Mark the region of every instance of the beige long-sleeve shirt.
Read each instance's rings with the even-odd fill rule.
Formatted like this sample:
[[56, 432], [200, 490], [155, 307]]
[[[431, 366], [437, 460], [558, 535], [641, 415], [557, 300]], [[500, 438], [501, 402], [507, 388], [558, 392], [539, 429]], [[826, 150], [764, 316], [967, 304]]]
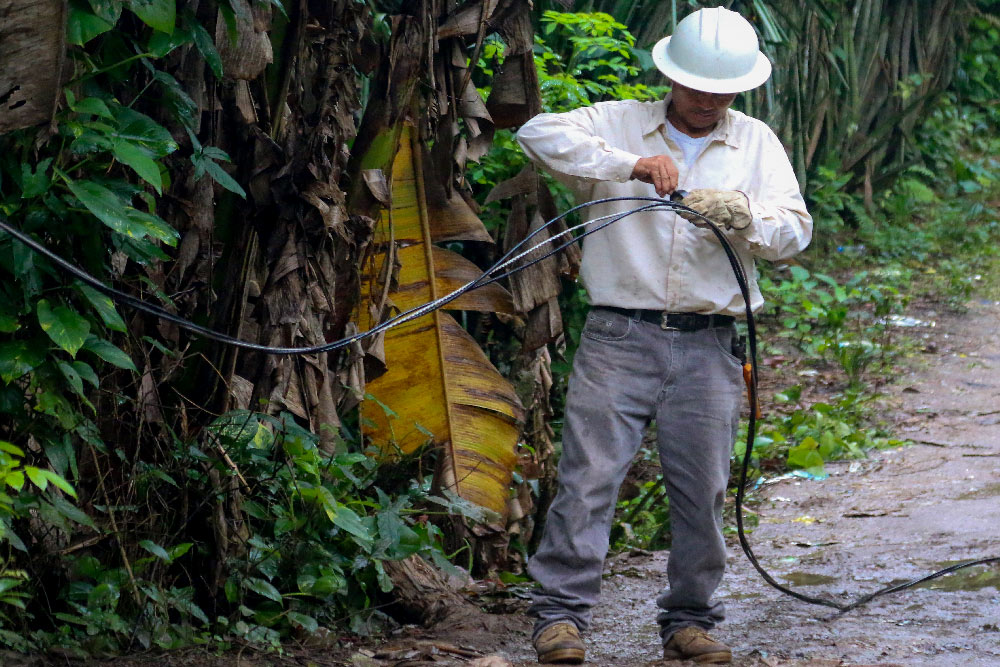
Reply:
[[[666, 128], [667, 99], [655, 102], [620, 101], [600, 103], [565, 113], [537, 115], [520, 128], [516, 138], [528, 156], [574, 190], [578, 202], [617, 196], [656, 197], [654, 186], [629, 178], [639, 158], [665, 154], [673, 159], [679, 170], [679, 190], [707, 188], [741, 191], [748, 196], [753, 219], [746, 230], [729, 233], [751, 281], [751, 306], [756, 311], [763, 303], [753, 268], [753, 256], [775, 261], [801, 252], [811, 240], [812, 224], [787, 155], [775, 134], [762, 122], [729, 109], [692, 165], [686, 164], [681, 149], [669, 138]], [[591, 304], [682, 312], [744, 314], [743, 300], [725, 252], [710, 230], [698, 228], [672, 213], [659, 211], [633, 214], [584, 239], [581, 273]], [[613, 202], [584, 209], [587, 219], [633, 208], [643, 202]]]

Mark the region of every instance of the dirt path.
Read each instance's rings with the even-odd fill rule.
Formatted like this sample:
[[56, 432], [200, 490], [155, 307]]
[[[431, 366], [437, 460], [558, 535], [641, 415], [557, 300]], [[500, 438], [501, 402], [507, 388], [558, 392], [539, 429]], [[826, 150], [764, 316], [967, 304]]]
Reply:
[[[874, 452], [865, 460], [828, 464], [829, 478], [821, 481], [787, 479], [766, 485], [756, 494], [760, 523], [750, 539], [761, 562], [776, 578], [810, 595], [829, 593], [844, 601], [888, 584], [918, 577], [952, 563], [1000, 554], [1000, 335], [1000, 303], [975, 301], [965, 316], [937, 318], [936, 327], [923, 330], [930, 354], [920, 356], [894, 386], [889, 403], [899, 433], [918, 443], [912, 447]], [[770, 588], [757, 576], [733, 539], [728, 570], [720, 592], [728, 607], [728, 621], [717, 629], [717, 636], [734, 647], [734, 665], [802, 666], [869, 665], [1000, 666], [1000, 567], [974, 567], [881, 600], [838, 618], [825, 608], [803, 604]], [[602, 604], [587, 638], [589, 665], [648, 665], [659, 657], [652, 597], [665, 583], [667, 552], [620, 555], [607, 564]], [[506, 634], [454, 632], [444, 639], [499, 653], [519, 666], [534, 664], [525, 619], [513, 616]]]

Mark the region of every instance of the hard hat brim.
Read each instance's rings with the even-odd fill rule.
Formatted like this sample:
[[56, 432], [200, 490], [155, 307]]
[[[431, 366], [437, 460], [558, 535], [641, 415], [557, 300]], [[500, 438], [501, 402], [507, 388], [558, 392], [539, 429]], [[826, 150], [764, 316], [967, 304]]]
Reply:
[[654, 46], [651, 53], [654, 64], [666, 76], [673, 81], [691, 89], [709, 93], [728, 94], [737, 93], [753, 89], [764, 83], [770, 76], [772, 69], [771, 63], [764, 54], [758, 51], [757, 59], [751, 71], [744, 75], [738, 77], [722, 78], [711, 78], [694, 75], [679, 67], [670, 57], [667, 48], [672, 36], [667, 36], [657, 42]]

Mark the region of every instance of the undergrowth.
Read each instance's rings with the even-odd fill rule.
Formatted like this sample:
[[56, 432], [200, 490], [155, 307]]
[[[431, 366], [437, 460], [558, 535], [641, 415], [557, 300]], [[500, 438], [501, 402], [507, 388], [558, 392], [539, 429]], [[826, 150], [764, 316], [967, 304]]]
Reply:
[[[84, 658], [146, 648], [165, 649], [194, 644], [249, 644], [279, 649], [283, 640], [327, 626], [363, 634], [382, 627], [381, 598], [394, 586], [383, 564], [417, 554], [451, 570], [433, 515], [444, 512], [481, 520], [477, 507], [454, 497], [433, 496], [411, 468], [404, 479], [390, 479], [346, 426], [323, 438], [300, 427], [292, 415], [229, 410], [220, 415], [181, 396], [158, 397], [152, 370], [161, 360], [180, 383], [196, 383], [184, 362], [206, 357], [199, 344], [173, 350], [138, 317], [128, 322], [109, 297], [68, 278], [52, 264], [5, 235], [0, 238], [0, 576], [0, 646]], [[224, 81], [220, 56], [203, 19], [217, 19], [230, 36], [249, 11], [245, 2], [189, 3], [168, 0], [71, 0], [68, 6], [69, 76], [51, 125], [6, 133], [0, 140], [0, 214], [24, 232], [95, 275], [175, 313], [184, 294], [165, 294], [156, 279], [181, 238], [163, 210], [183, 202], [170, 180], [206, 183], [221, 207], [247, 195], [226, 168], [230, 156], [206, 140], [214, 135], [181, 78], [200, 71], [216, 85]], [[285, 12], [280, 0], [268, 0], [269, 11]]]

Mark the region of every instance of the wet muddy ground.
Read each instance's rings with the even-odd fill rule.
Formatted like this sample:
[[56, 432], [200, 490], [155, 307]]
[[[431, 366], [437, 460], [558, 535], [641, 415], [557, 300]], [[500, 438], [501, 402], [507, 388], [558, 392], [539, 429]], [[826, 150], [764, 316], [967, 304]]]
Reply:
[[[786, 479], [762, 486], [751, 503], [761, 521], [749, 538], [762, 564], [781, 582], [809, 595], [828, 595], [843, 603], [888, 584], [912, 579], [957, 562], [1000, 555], [1000, 335], [1000, 303], [975, 300], [965, 315], [940, 317], [933, 313], [919, 316], [936, 324], [913, 332], [926, 338], [926, 353], [917, 356], [889, 390], [885, 408], [898, 433], [916, 443], [910, 447], [872, 452], [867, 459], [828, 464], [826, 480]], [[720, 593], [727, 605], [728, 619], [714, 634], [734, 648], [734, 665], [869, 665], [1000, 666], [1000, 566], [976, 566], [875, 601], [845, 615], [794, 600], [769, 587], [752, 568], [734, 539], [731, 543], [729, 565]], [[659, 658], [652, 596], [666, 584], [667, 552], [621, 554], [608, 563], [602, 602], [587, 638], [589, 665], [650, 665]], [[526, 621], [513, 616], [506, 635], [496, 636], [485, 627], [474, 634], [439, 632], [437, 637], [497, 652], [518, 666], [534, 664]]]

